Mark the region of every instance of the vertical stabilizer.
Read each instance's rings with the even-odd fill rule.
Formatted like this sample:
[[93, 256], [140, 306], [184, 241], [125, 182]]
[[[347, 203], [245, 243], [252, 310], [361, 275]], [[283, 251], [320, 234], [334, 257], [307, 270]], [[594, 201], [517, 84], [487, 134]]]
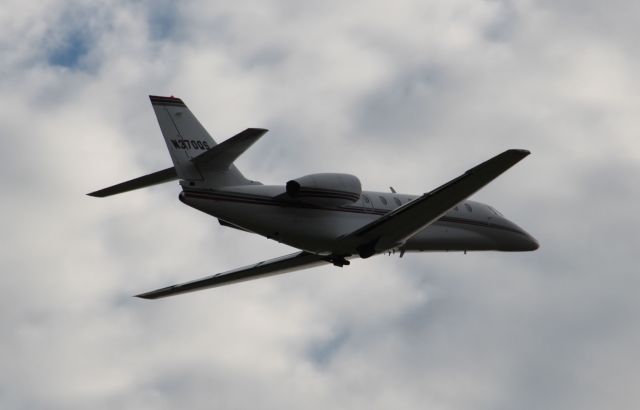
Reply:
[[204, 168], [192, 160], [217, 145], [210, 135], [188, 108], [181, 99], [173, 97], [150, 96], [151, 102], [177, 174], [178, 178], [182, 180], [182, 185], [186, 182], [189, 186], [200, 187], [212, 187], [228, 185], [243, 185], [250, 182], [237, 169], [233, 164], [226, 169], [213, 171]]

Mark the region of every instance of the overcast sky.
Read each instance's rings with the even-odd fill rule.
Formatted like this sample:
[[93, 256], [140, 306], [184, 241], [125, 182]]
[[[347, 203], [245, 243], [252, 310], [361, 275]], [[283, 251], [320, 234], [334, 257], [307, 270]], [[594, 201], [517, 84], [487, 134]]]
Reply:
[[[1, 223], [0, 272], [0, 409], [272, 409], [295, 408], [324, 409], [636, 409], [640, 400], [640, 309], [638, 265], [640, 192], [639, 3], [620, 0], [601, 1], [413, 0], [352, 2], [248, 1], [3, 1], [0, 10], [0, 138]], [[312, 172], [347, 172], [360, 176], [365, 189], [423, 193], [506, 148], [528, 148], [533, 154], [473, 197], [494, 206], [541, 241], [541, 249], [532, 253], [409, 254], [402, 258], [382, 256], [355, 262], [347, 268], [326, 267], [155, 301], [139, 300], [130, 295], [292, 252], [287, 246], [219, 226], [215, 219], [179, 203], [176, 182], [105, 199], [86, 197], [88, 192], [171, 165], [148, 98], [149, 94], [181, 96], [218, 142], [250, 126], [271, 131], [235, 163], [250, 178], [275, 185]]]

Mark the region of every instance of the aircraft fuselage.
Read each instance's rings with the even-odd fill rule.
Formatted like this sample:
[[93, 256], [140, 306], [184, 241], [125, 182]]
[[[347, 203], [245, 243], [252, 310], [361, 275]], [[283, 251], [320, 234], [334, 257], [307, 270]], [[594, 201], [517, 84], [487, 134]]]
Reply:
[[[349, 242], [339, 240], [344, 236], [370, 223], [396, 208], [420, 196], [399, 193], [364, 191], [357, 201], [339, 206], [323, 206], [307, 202], [283, 199], [285, 186], [253, 185], [249, 186], [227, 187], [223, 190], [190, 190], [186, 187], [179, 197], [183, 203], [216, 217], [228, 224], [312, 253], [326, 255], [352, 255], [358, 252]], [[488, 205], [479, 202], [466, 200], [441, 216], [438, 220], [396, 248], [402, 252], [431, 251], [526, 251], [538, 249], [538, 243], [533, 237]]]

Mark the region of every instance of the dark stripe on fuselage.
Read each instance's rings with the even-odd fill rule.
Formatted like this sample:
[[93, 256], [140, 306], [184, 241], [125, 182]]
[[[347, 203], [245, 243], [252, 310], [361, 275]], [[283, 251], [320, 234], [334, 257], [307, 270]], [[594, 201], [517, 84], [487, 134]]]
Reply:
[[[345, 206], [333, 207], [310, 204], [299, 202], [277, 200], [270, 197], [249, 194], [231, 193], [216, 191], [209, 192], [203, 191], [192, 191], [184, 190], [180, 195], [181, 200], [183, 195], [190, 198], [209, 200], [213, 200], [261, 205], [285, 207], [290, 207], [302, 209], [311, 209], [327, 211], [356, 213], [382, 216], [392, 211], [387, 209], [382, 209], [353, 206]], [[507, 226], [470, 219], [448, 216], [442, 216], [435, 222], [443, 222], [455, 224], [459, 224], [498, 229], [524, 235], [524, 233], [516, 229]]]

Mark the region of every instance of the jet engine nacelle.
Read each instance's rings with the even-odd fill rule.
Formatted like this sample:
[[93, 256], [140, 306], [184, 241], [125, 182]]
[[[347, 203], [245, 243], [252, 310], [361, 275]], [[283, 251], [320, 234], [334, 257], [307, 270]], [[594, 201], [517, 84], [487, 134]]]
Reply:
[[362, 190], [360, 180], [355, 176], [349, 174], [331, 173], [321, 173], [308, 175], [286, 182], [286, 191], [289, 196], [299, 201], [318, 205], [337, 206], [357, 201], [360, 197]]

